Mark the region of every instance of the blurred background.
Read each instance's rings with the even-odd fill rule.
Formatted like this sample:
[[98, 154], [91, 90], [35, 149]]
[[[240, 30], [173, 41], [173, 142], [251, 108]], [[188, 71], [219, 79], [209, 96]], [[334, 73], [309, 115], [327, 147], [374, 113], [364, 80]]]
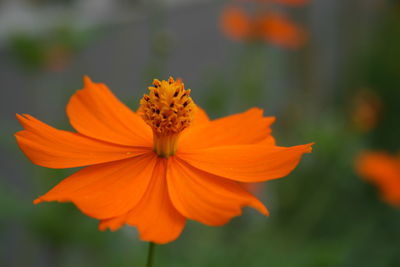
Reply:
[[244, 111], [253, 106], [263, 107], [266, 115], [278, 117], [272, 129], [278, 145], [285, 146], [316, 142], [313, 153], [305, 156], [296, 170], [287, 177], [250, 188], [263, 200], [272, 214], [266, 218], [251, 209], [245, 209], [244, 214], [222, 227], [209, 227], [190, 221], [180, 238], [175, 242], [157, 247], [155, 266], [389, 266], [400, 266], [400, 208], [383, 201], [381, 191], [357, 174], [355, 164], [358, 155], [368, 150], [380, 150], [397, 156], [400, 149], [400, 0], [249, 0], [233, 1], [201, 0], [0, 0], [0, 266], [144, 266], [148, 245], [138, 240], [136, 230], [128, 226], [114, 233], [97, 231], [97, 221], [82, 214], [71, 204], [49, 203], [33, 206], [32, 201], [70, 174], [72, 170], [53, 170], [36, 166], [29, 162], [17, 147], [13, 134], [22, 128], [15, 118], [15, 113], [28, 113], [58, 128], [71, 130], [66, 117], [65, 108], [69, 97], [82, 86], [82, 76], [87, 73], [94, 81], [106, 83], [113, 92], [131, 108], [135, 108], [153, 78], [181, 77], [192, 92], [193, 99], [214, 118]]

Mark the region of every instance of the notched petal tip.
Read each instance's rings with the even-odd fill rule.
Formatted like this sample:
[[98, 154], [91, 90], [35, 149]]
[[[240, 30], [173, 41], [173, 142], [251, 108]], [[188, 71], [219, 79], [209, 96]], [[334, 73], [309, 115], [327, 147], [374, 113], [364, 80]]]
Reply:
[[33, 199], [33, 204], [37, 205], [38, 204], [42, 203], [44, 201], [40, 198], [42, 197], [40, 197], [38, 198], [34, 200]]
[[84, 75], [83, 78], [83, 82], [85, 87], [87, 86], [91, 86], [89, 85], [93, 84], [93, 82], [89, 76], [88, 75]]
[[25, 122], [29, 120], [30, 118], [31, 117], [27, 114], [22, 114], [16, 113], [16, 117], [20, 124], [25, 128]]
[[262, 202], [255, 197], [253, 197], [252, 202], [249, 203], [245, 206], [251, 207], [255, 209], [261, 213], [261, 214], [265, 216], [269, 216], [270, 214], [269, 210], [266, 207]]
[[112, 232], [114, 232], [120, 229], [124, 224], [124, 222], [116, 222], [112, 220], [114, 219], [109, 219], [111, 220], [103, 220], [99, 222], [98, 227], [99, 231], [105, 232], [103, 231], [109, 230]]
[[45, 125], [45, 124], [29, 114], [25, 113], [19, 114], [17, 112], [16, 117], [17, 119], [21, 125], [25, 130], [31, 130], [36, 128], [33, 126], [41, 125]]
[[252, 109], [255, 110], [259, 111], [261, 114], [262, 116], [264, 113], [264, 109], [259, 107], [254, 107], [249, 109], [252, 110]]
[[101, 222], [99, 222], [98, 227], [99, 231], [102, 231], [103, 232], [107, 230], [108, 226], [105, 225]]
[[[50, 198], [46, 195], [48, 194], [45, 194], [38, 197], [34, 200], [33, 199], [33, 204], [37, 205], [38, 204], [45, 202], [50, 202], [55, 201], [61, 203], [69, 202], [73, 202], [73, 200], [69, 198], [65, 197], [59, 198], [58, 199]], [[82, 213], [86, 213], [85, 212], [81, 210]]]
[[268, 116], [264, 118], [267, 119], [270, 121], [270, 125], [271, 124], [275, 123], [276, 119], [276, 117], [274, 116]]
[[313, 152], [313, 147], [312, 147], [315, 143], [316, 142], [312, 142], [303, 146], [305, 146], [305, 152], [303, 153], [309, 153]]

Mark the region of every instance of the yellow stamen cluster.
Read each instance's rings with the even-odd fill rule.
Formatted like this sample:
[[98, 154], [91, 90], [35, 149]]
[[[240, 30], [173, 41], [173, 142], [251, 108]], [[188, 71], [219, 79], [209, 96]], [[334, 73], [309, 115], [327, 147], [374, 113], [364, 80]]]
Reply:
[[175, 80], [171, 77], [166, 81], [160, 81], [156, 79], [153, 82], [153, 86], [149, 87], [149, 93], [144, 95], [140, 102], [141, 105], [139, 111], [143, 119], [153, 130], [154, 148], [157, 154], [163, 157], [167, 157], [175, 153], [177, 145], [177, 140], [181, 131], [188, 127], [192, 122], [195, 104], [194, 103], [190, 96], [190, 89], [185, 89], [184, 85], [180, 79]]

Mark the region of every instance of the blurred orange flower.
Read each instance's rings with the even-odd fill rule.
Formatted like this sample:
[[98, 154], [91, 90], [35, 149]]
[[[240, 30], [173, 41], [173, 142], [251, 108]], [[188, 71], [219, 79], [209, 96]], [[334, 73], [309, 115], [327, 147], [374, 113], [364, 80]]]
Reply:
[[223, 9], [221, 20], [221, 28], [224, 33], [231, 38], [237, 40], [251, 39], [254, 38], [253, 34], [253, 26], [254, 28], [253, 22], [244, 9], [237, 6], [229, 6]]
[[357, 129], [363, 132], [367, 132], [373, 130], [377, 125], [379, 121], [381, 113], [382, 108], [382, 104], [381, 100], [378, 95], [370, 91], [364, 89], [358, 92], [354, 100], [354, 105], [352, 117], [354, 123]]
[[235, 40], [243, 40], [250, 41], [259, 40], [269, 42], [287, 48], [297, 48], [305, 44], [307, 37], [305, 30], [301, 28], [282, 14], [270, 12], [259, 12], [252, 16], [248, 15], [244, 9], [238, 6], [228, 6], [223, 10], [220, 23], [222, 31], [229, 37]]
[[71, 60], [73, 54], [72, 49], [65, 45], [60, 44], [56, 44], [49, 48], [46, 55], [46, 60], [47, 66], [50, 70], [55, 71], [62, 71], [70, 60]]
[[212, 226], [224, 225], [233, 217], [240, 215], [242, 207], [251, 206], [267, 216], [269, 212], [259, 200], [243, 188], [241, 184], [264, 181], [285, 176], [295, 168], [304, 153], [311, 152], [311, 144], [288, 147], [276, 146], [269, 127], [274, 121], [274, 117], [263, 117], [261, 109], [253, 108], [246, 112], [211, 121], [204, 111], [195, 105], [183, 83], [172, 78], [167, 81], [154, 80], [153, 85], [140, 101], [141, 105], [137, 112], [132, 111], [116, 98], [104, 84], [92, 82], [87, 76], [84, 80], [84, 88], [73, 95], [68, 103], [67, 112], [70, 122], [77, 132], [70, 132], [56, 129], [26, 114], [16, 116], [25, 129], [15, 134], [18, 144], [27, 157], [35, 164], [50, 168], [70, 168], [87, 166], [62, 181], [48, 192], [36, 199], [34, 203], [48, 201], [73, 202], [85, 215], [101, 220], [98, 228], [116, 230], [125, 224], [137, 227], [141, 239], [158, 243], [171, 242], [179, 236], [188, 218]]
[[263, 37], [268, 41], [275, 44], [279, 45], [283, 47], [292, 48], [297, 48], [305, 44], [306, 40], [306, 32], [291, 21], [282, 14], [274, 14], [272, 13], [265, 16], [261, 21], [261, 27], [263, 30]]
[[379, 188], [381, 195], [382, 199], [386, 202], [394, 206], [400, 207], [400, 159], [392, 156], [384, 152], [365, 152], [361, 155], [360, 155], [356, 162], [356, 168], [358, 173], [366, 180], [374, 184]]

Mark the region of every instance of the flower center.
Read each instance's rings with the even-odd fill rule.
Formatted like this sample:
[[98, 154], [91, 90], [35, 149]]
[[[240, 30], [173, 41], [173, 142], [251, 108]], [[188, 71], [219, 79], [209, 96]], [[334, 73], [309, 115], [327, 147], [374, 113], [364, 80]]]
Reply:
[[194, 103], [190, 96], [190, 89], [185, 89], [184, 85], [180, 79], [175, 80], [171, 77], [166, 81], [164, 80], [160, 81], [156, 79], [153, 82], [153, 86], [148, 87], [149, 93], [144, 95], [140, 102], [139, 112], [146, 123], [151, 127], [153, 131], [154, 151], [161, 157], [168, 157], [175, 154], [177, 147], [177, 143], [180, 133], [191, 124], [193, 118], [194, 108]]

